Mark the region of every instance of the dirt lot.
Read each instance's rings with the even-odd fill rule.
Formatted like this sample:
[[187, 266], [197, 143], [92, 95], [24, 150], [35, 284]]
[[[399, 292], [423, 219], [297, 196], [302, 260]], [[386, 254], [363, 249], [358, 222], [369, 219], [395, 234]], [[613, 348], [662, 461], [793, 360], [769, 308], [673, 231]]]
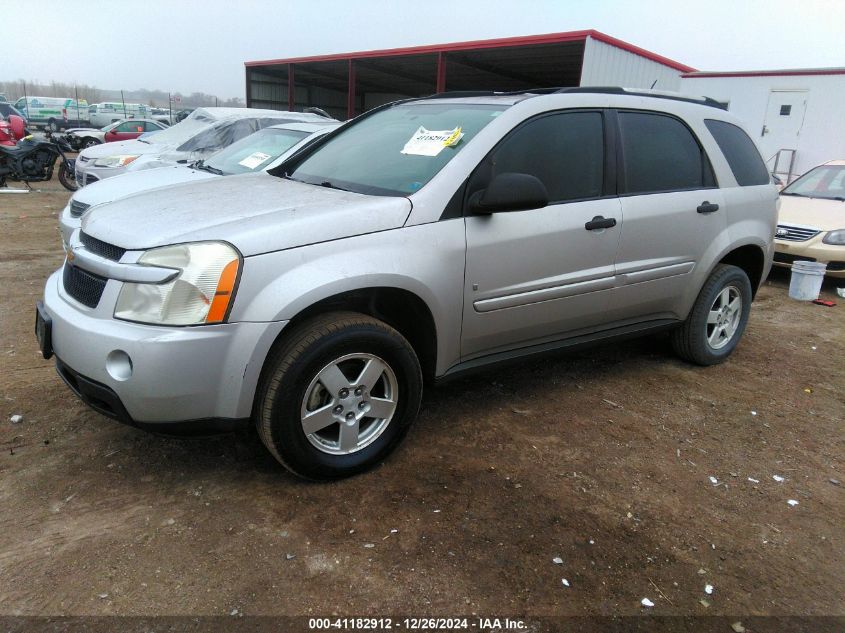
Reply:
[[[0, 614], [190, 614], [491, 615], [636, 615], [645, 596], [656, 604], [649, 613], [686, 615], [845, 614], [845, 441], [845, 299], [832, 309], [787, 299], [787, 275], [777, 273], [759, 293], [745, 338], [729, 363], [704, 370], [674, 359], [664, 338], [657, 337], [517, 366], [428, 390], [415, 432], [393, 458], [371, 473], [335, 484], [302, 483], [277, 465], [252, 433], [183, 441], [149, 435], [103, 418], [80, 404], [36, 351], [32, 311], [47, 276], [63, 261], [55, 217], [68, 197], [54, 182], [39, 193], [0, 196], [0, 505]], [[23, 414], [23, 423], [11, 424], [10, 415]], [[836, 299], [831, 285], [824, 297]]]

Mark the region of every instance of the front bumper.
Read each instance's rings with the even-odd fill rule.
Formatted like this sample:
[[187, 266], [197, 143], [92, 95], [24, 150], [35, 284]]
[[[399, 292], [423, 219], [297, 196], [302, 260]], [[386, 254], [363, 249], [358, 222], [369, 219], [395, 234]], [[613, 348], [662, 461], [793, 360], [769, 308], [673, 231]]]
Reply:
[[[263, 363], [272, 344], [287, 322], [239, 323], [191, 327], [160, 327], [113, 320], [111, 314], [121, 282], [109, 280], [99, 306], [91, 310], [63, 293], [61, 269], [49, 278], [45, 287], [44, 306], [52, 321], [52, 344], [60, 375], [82, 399], [102, 413], [144, 428], [172, 432], [174, 426], [205, 426], [210, 433], [228, 421], [234, 423], [251, 417], [253, 399]], [[131, 360], [130, 371], [115, 371], [115, 359], [124, 354]]]
[[94, 162], [98, 159], [93, 159], [82, 162], [77, 158], [75, 165], [75, 179], [78, 185], [82, 187], [97, 181], [125, 173], [125, 167], [95, 167]]
[[815, 261], [827, 264], [826, 276], [840, 279], [845, 277], [845, 246], [841, 246], [825, 244], [822, 239], [826, 232], [823, 233], [809, 240], [800, 242], [774, 239], [775, 252], [773, 264], [777, 266], [791, 268], [792, 263], [797, 260]]

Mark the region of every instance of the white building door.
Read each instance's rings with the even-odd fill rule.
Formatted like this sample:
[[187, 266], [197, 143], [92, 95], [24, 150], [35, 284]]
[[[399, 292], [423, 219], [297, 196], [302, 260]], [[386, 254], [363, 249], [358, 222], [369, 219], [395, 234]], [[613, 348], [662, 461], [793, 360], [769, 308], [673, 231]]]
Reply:
[[799, 138], [805, 115], [808, 94], [808, 90], [771, 90], [770, 92], [764, 124], [761, 132], [760, 147], [770, 171], [777, 174], [786, 181], [795, 176], [789, 172], [799, 148]]

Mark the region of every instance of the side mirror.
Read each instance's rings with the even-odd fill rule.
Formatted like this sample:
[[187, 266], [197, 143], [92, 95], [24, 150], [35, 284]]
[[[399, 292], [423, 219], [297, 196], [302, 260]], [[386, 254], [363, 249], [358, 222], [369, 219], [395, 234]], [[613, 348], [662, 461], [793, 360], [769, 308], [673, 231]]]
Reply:
[[548, 193], [542, 182], [535, 176], [523, 173], [502, 173], [493, 178], [486, 189], [473, 193], [468, 202], [469, 208], [471, 212], [478, 215], [502, 212], [518, 211], [541, 208], [548, 205]]

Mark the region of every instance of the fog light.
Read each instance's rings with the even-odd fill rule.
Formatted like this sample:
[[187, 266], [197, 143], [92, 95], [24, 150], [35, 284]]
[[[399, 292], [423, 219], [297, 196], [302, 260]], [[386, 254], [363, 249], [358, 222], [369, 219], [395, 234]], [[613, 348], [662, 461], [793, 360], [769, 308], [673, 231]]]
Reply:
[[132, 362], [127, 353], [121, 350], [114, 350], [108, 356], [106, 360], [106, 369], [111, 377], [118, 381], [126, 381], [131, 377], [133, 369]]

